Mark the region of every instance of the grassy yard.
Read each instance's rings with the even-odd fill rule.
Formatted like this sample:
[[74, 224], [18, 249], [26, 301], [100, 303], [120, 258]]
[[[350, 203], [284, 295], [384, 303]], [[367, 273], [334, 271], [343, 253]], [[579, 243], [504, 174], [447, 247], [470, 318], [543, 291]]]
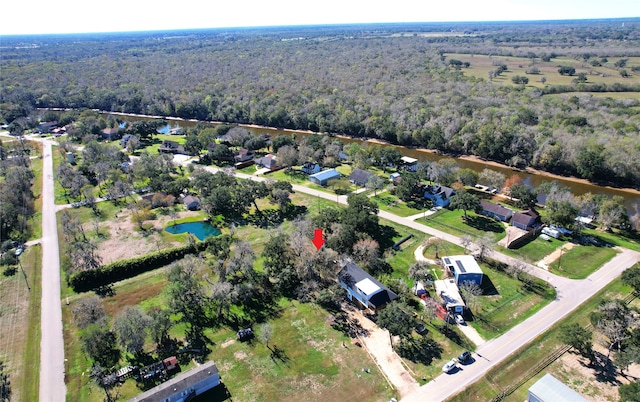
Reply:
[[[184, 145], [186, 141], [186, 137], [183, 135], [156, 134], [155, 134], [150, 140], [145, 140], [141, 141], [141, 149], [144, 147], [145, 150], [151, 154], [155, 154], [158, 153], [158, 150], [162, 143], [166, 140], [177, 142], [179, 144]], [[115, 145], [119, 146], [119, 142], [115, 141], [114, 142]]]
[[370, 197], [371, 200], [376, 202], [380, 210], [382, 210], [404, 217], [412, 216], [425, 211], [425, 210], [429, 208], [425, 208], [421, 205], [417, 205], [414, 203], [408, 204], [398, 198], [398, 197], [386, 191]]
[[[329, 325], [329, 313], [313, 304], [302, 304], [284, 299], [279, 302], [277, 316], [269, 321], [272, 334], [269, 344], [270, 349], [277, 348], [282, 351], [280, 358], [273, 358], [270, 350], [257, 338], [247, 343], [236, 342], [235, 330], [227, 327], [206, 330], [205, 334], [210, 341], [211, 352], [206, 359], [216, 362], [226, 386], [235, 400], [269, 401], [278, 400], [315, 400], [319, 399], [365, 401], [390, 399], [394, 394], [364, 349], [352, 345], [349, 339]], [[114, 285], [115, 296], [104, 299], [107, 312], [112, 317], [128, 305], [140, 305], [144, 310], [166, 302], [163, 295], [158, 296], [166, 285], [164, 269], [155, 271]], [[91, 365], [79, 346], [77, 329], [72, 323], [71, 308], [64, 305], [66, 355], [68, 362], [68, 391], [74, 401], [102, 401], [102, 391], [87, 378]], [[133, 380], [128, 380], [120, 389], [120, 398], [125, 400], [142, 392]], [[182, 371], [193, 367], [192, 361], [182, 365]], [[171, 333], [180, 336], [181, 328]], [[371, 373], [363, 373], [362, 368], [369, 368]], [[343, 342], [351, 346], [346, 348], [341, 347]]]
[[546, 241], [538, 237], [536, 237], [531, 241], [520, 247], [515, 249], [510, 249], [500, 246], [495, 247], [496, 251], [515, 257], [534, 264], [560, 247], [567, 243], [561, 240], [552, 238], [548, 241]]
[[474, 237], [482, 237], [487, 232], [492, 233], [497, 241], [506, 236], [504, 225], [496, 220], [476, 213], [467, 211], [468, 218], [464, 220], [464, 212], [460, 210], [449, 210], [443, 208], [437, 212], [424, 218], [418, 218], [419, 222], [437, 229], [457, 236], [470, 235]]
[[9, 375], [11, 387], [11, 400], [24, 401], [38, 400], [39, 390], [40, 335], [41, 273], [42, 254], [40, 245], [35, 245], [27, 248], [21, 257], [21, 265], [24, 271], [19, 266], [14, 273], [0, 273], [0, 359], [4, 362], [6, 371]]
[[614, 257], [617, 251], [612, 248], [590, 245], [580, 245], [562, 253], [561, 257], [550, 265], [550, 271], [558, 275], [564, 276], [573, 279], [584, 279], [608, 261]]
[[583, 229], [582, 232], [583, 235], [591, 236], [603, 244], [609, 244], [626, 248], [631, 250], [640, 251], [640, 233], [636, 232], [628, 232], [615, 229], [611, 232], [607, 232], [595, 229]]
[[[529, 371], [534, 364], [541, 361], [563, 344], [558, 340], [559, 328], [562, 325], [576, 322], [583, 326], [589, 322], [588, 316], [591, 311], [595, 310], [601, 300], [625, 297], [632, 289], [623, 285], [620, 280], [616, 280], [596, 295], [590, 299], [581, 307], [529, 344], [489, 371], [483, 378], [468, 386], [460, 393], [450, 400], [454, 402], [464, 402], [474, 400], [489, 400], [494, 397], [503, 389], [515, 382]], [[521, 401], [526, 399], [527, 389], [547, 372], [555, 373], [562, 369], [561, 362], [557, 361], [522, 386], [513, 394], [505, 400], [512, 401]], [[574, 383], [574, 381], [586, 381], [584, 377], [567, 378], [563, 375], [559, 377], [564, 379], [566, 383]]]
[[482, 285], [484, 294], [478, 297], [476, 302], [468, 306], [474, 315], [474, 320], [467, 323], [473, 327], [486, 339], [491, 339], [502, 334], [511, 328], [528, 318], [547, 304], [555, 297], [555, 292], [548, 284], [541, 282], [536, 282], [535, 291], [525, 288], [522, 282], [503, 272], [495, 269], [487, 264], [481, 263], [481, 267], [484, 273]]

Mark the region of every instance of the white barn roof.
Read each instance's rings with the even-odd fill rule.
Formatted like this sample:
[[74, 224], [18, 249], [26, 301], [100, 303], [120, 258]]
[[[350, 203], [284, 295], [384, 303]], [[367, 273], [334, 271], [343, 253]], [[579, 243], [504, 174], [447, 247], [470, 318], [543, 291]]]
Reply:
[[528, 401], [553, 402], [587, 402], [587, 399], [560, 381], [550, 374], [546, 373], [542, 378], [532, 385], [529, 389]]

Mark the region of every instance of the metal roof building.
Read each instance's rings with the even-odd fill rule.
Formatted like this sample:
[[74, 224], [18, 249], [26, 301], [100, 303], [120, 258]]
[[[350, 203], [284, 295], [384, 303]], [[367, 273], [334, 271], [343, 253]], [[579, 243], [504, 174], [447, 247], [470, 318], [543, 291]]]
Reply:
[[587, 402], [587, 399], [560, 381], [550, 374], [546, 374], [529, 388], [527, 399], [527, 402]]
[[447, 256], [442, 258], [443, 265], [455, 278], [457, 285], [461, 285], [467, 282], [471, 282], [480, 286], [482, 282], [483, 272], [473, 256], [469, 255], [458, 255], [454, 256]]

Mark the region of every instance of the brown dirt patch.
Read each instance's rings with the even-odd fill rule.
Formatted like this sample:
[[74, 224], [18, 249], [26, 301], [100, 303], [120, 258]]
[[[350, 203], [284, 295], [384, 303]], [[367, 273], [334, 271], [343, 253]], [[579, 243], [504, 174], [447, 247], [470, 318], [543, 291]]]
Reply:
[[230, 339], [221, 344], [222, 349], [223, 348], [225, 348], [235, 343], [235, 341], [234, 339]]
[[239, 351], [234, 353], [234, 357], [238, 360], [244, 360], [249, 356], [243, 351]]
[[123, 292], [114, 296], [106, 297], [104, 300], [104, 308], [109, 317], [113, 317], [119, 313], [124, 307], [129, 306], [137, 305], [143, 301], [153, 297], [161, 293], [163, 288], [166, 286], [166, 282], [164, 281], [158, 283], [148, 284], [144, 286], [138, 287], [131, 291]]
[[620, 374], [620, 369], [611, 363], [607, 364], [606, 358], [607, 350], [600, 345], [594, 343], [594, 349], [599, 363], [595, 366], [590, 365], [589, 359], [583, 357], [577, 354], [569, 352], [564, 354], [552, 367], [552, 374], [591, 401], [603, 402], [608, 401], [618, 401], [618, 386], [622, 384], [627, 384], [640, 378], [640, 365], [633, 364], [625, 371], [626, 377]]
[[[172, 247], [180, 245], [180, 241], [169, 241], [160, 234], [172, 220], [170, 216], [158, 215], [155, 220], [145, 222], [145, 224], [151, 223], [153, 227], [145, 232], [140, 231], [137, 227], [131, 220], [131, 210], [125, 209], [119, 213], [115, 219], [101, 224], [100, 229], [103, 233], [108, 232], [107, 239], [99, 243], [98, 248], [98, 253], [102, 259], [102, 264], [106, 264], [116, 261], [142, 255], [168, 247]], [[178, 220], [186, 217], [198, 215], [198, 212], [184, 211], [178, 213]], [[92, 223], [87, 223], [84, 230], [91, 231]]]

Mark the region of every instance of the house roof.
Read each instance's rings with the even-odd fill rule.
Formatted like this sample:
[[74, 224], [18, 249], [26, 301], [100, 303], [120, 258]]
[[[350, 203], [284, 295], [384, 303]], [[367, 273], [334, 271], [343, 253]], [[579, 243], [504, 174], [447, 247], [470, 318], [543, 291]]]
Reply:
[[531, 209], [527, 210], [521, 211], [514, 214], [511, 220], [512, 224], [514, 223], [529, 226], [533, 224], [539, 218], [539, 214], [535, 211]]
[[275, 167], [277, 165], [276, 156], [272, 155], [273, 154], [269, 154], [256, 160], [256, 164], [271, 168]]
[[118, 127], [114, 127], [112, 128], [106, 128], [102, 130], [102, 133], [106, 135], [110, 135], [117, 134], [120, 128]]
[[466, 273], [483, 274], [482, 270], [472, 255], [457, 255], [453, 256], [448, 256], [441, 258], [445, 266], [460, 273]]
[[207, 377], [218, 376], [218, 370], [216, 366], [213, 362], [207, 362], [199, 366], [185, 372], [181, 373], [173, 378], [129, 400], [129, 402], [142, 402], [171, 401], [184, 400], [184, 395], [180, 395], [178, 391], [187, 390], [207, 378]]
[[186, 195], [188, 196], [185, 196], [183, 201], [185, 205], [189, 205], [193, 203], [200, 203], [200, 201], [198, 197], [190, 195]]
[[370, 172], [360, 169], [354, 169], [352, 173], [350, 174], [349, 179], [354, 182], [359, 183], [366, 183], [369, 179], [370, 177], [374, 176], [374, 174]]
[[418, 160], [417, 159], [406, 156], [402, 156], [401, 159], [401, 161], [405, 164], [413, 164], [418, 162]]
[[371, 297], [369, 301], [374, 307], [378, 308], [391, 301], [396, 299], [398, 295], [391, 291], [370, 275], [352, 262], [349, 261], [344, 264], [338, 275], [338, 278], [352, 289], [359, 288], [364, 294], [372, 294], [366, 291], [373, 292], [375, 287], [382, 290]]
[[429, 185], [426, 187], [426, 191], [435, 196], [438, 195], [442, 198], [446, 199], [450, 197], [454, 194], [455, 194], [455, 190], [451, 188], [445, 186], [437, 185]]
[[481, 206], [483, 210], [489, 212], [502, 216], [509, 216], [513, 215], [513, 211], [507, 208], [500, 205], [485, 201], [481, 201]]
[[320, 181], [330, 180], [336, 178], [340, 178], [340, 174], [337, 170], [333, 169], [329, 169], [311, 175], [308, 177], [313, 178], [314, 178]]
[[585, 402], [588, 400], [550, 374], [547, 373], [529, 388], [529, 393], [535, 396], [539, 401], [548, 402]]

